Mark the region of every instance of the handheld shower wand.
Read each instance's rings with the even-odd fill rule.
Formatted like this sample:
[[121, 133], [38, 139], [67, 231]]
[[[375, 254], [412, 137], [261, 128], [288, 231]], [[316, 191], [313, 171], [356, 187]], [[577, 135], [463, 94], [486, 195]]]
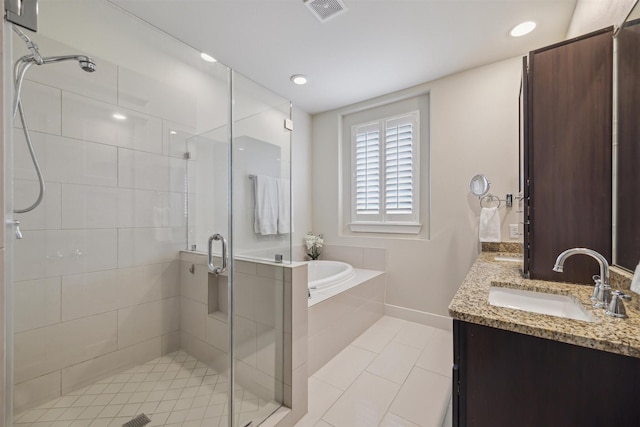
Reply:
[[91, 58], [84, 55], [69, 55], [48, 57], [44, 57], [40, 54], [38, 46], [25, 34], [15, 26], [12, 28], [25, 43], [31, 54], [22, 57], [17, 60], [14, 66], [14, 75], [15, 95], [13, 109], [13, 118], [19, 112], [23, 131], [32, 162], [39, 182], [39, 194], [35, 202], [26, 208], [22, 209], [14, 209], [14, 213], [24, 213], [32, 211], [41, 203], [45, 193], [45, 183], [30, 136], [21, 99], [22, 84], [27, 71], [32, 65], [42, 65], [55, 63], [72, 60], [78, 62], [81, 69], [87, 72], [92, 72], [96, 71], [96, 62]]

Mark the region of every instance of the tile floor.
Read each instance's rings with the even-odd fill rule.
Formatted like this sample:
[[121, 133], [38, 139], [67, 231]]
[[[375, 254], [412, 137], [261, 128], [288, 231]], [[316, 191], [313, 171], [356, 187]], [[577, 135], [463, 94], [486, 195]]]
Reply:
[[[309, 411], [296, 426], [343, 427], [416, 427], [451, 427], [451, 382], [452, 336], [450, 332], [391, 317], [384, 316], [350, 345], [309, 378]], [[17, 415], [14, 422], [14, 427], [119, 427], [140, 413], [146, 413], [153, 421], [146, 426], [214, 427], [227, 425], [227, 379], [182, 351], [178, 351], [108, 378]], [[247, 391], [238, 388], [240, 420], [254, 419], [275, 409], [276, 403], [262, 401]]]
[[[14, 427], [119, 427], [141, 413], [147, 414], [152, 421], [144, 427], [166, 426], [180, 427], [215, 427], [227, 425], [227, 379], [183, 351], [178, 351], [123, 372], [14, 416]], [[244, 425], [248, 420], [261, 419], [275, 410], [280, 405], [264, 401], [241, 388], [236, 388], [240, 425]]]
[[451, 427], [451, 389], [452, 333], [450, 332], [391, 317], [384, 316], [344, 350], [309, 378], [309, 412], [297, 423], [296, 427], [318, 426], [323, 427], [401, 427]]

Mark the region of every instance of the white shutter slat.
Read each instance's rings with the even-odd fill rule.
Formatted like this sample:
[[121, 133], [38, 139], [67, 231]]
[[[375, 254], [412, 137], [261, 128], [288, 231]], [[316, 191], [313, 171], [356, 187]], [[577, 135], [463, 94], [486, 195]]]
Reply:
[[380, 164], [381, 160], [380, 147], [380, 134], [379, 130], [374, 130], [356, 129], [356, 145], [355, 149], [356, 163], [356, 210], [357, 214], [377, 214], [380, 210]]
[[387, 214], [411, 214], [413, 206], [413, 123], [393, 125], [388, 123], [385, 133], [385, 209]]

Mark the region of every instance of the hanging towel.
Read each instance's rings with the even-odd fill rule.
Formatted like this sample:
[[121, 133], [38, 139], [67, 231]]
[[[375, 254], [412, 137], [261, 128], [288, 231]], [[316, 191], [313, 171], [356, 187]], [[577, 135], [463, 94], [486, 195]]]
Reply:
[[501, 228], [499, 211], [497, 207], [491, 207], [489, 208], [482, 208], [480, 215], [479, 230], [479, 236], [480, 242], [501, 242], [501, 235], [500, 228]]
[[256, 175], [253, 180], [254, 184], [254, 198], [255, 202], [254, 223], [254, 229], [255, 233], [263, 235], [273, 235], [278, 233], [278, 179], [272, 177], [261, 175]]
[[293, 224], [291, 223], [290, 184], [290, 180], [281, 178], [277, 179], [278, 189], [278, 234], [288, 234], [293, 232]]
[[633, 276], [631, 284], [631, 290], [636, 293], [640, 294], [640, 263], [639, 263], [635, 270], [634, 276]]

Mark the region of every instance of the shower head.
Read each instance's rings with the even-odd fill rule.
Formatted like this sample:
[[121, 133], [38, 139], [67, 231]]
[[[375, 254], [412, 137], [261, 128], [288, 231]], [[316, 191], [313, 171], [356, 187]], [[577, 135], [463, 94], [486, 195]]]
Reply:
[[92, 72], [96, 71], [96, 65], [95, 61], [91, 58], [87, 56], [83, 55], [68, 55], [64, 56], [60, 56], [48, 57], [42, 58], [43, 64], [53, 63], [71, 60], [76, 60], [79, 64], [82, 69], [87, 72]]
[[96, 65], [95, 61], [91, 58], [86, 56], [78, 56], [78, 61], [80, 66], [84, 71], [88, 72], [92, 72], [96, 71]]

